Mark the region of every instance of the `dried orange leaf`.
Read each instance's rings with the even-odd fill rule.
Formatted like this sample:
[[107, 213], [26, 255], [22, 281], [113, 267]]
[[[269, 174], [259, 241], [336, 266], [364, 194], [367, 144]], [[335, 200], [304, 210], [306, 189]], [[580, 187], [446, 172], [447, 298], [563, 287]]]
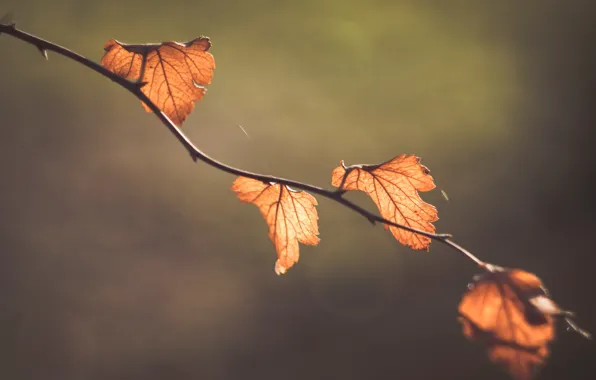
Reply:
[[[332, 185], [345, 190], [359, 190], [368, 194], [376, 204], [383, 218], [396, 223], [431, 233], [435, 233], [435, 226], [431, 223], [438, 220], [438, 212], [434, 206], [423, 201], [419, 195], [418, 191], [429, 191], [436, 188], [429, 170], [424, 166], [420, 164], [420, 158], [413, 155], [406, 155], [402, 154], [387, 162], [376, 165], [359, 165], [346, 168], [343, 163], [332, 171]], [[385, 225], [399, 242], [416, 250], [428, 249], [431, 239], [393, 226]]]
[[275, 247], [278, 258], [275, 264], [275, 272], [279, 275], [284, 274], [299, 258], [299, 247], [298, 242], [309, 245], [317, 245], [320, 240], [316, 235], [318, 235], [318, 216], [316, 208], [317, 202], [313, 196], [305, 192], [297, 191], [287, 186], [275, 183], [267, 183], [244, 177], [239, 177], [233, 183], [232, 190], [236, 192], [236, 196], [243, 202], [255, 204], [259, 209], [269, 227], [269, 236]]
[[486, 345], [490, 359], [503, 367], [514, 378], [520, 380], [530, 380], [544, 364], [549, 354], [548, 345], [555, 337], [553, 316], [565, 313], [547, 296], [540, 279], [533, 274], [517, 269], [507, 269], [491, 265], [491, 271], [475, 277], [474, 282], [470, 285], [459, 306], [460, 320], [463, 326], [463, 334], [471, 340], [480, 341]]
[[[143, 44], [137, 45], [127, 44], [114, 40], [108, 41], [104, 47], [105, 53], [101, 60], [103, 66], [114, 73], [126, 79], [137, 81], [144, 84], [141, 90], [153, 103], [177, 125], [181, 125], [193, 109], [195, 101], [202, 99], [206, 91], [205, 86], [210, 84], [215, 66], [214, 58], [208, 51], [212, 44], [208, 37], [200, 37], [185, 43], [180, 43], [171, 41], [158, 44]], [[143, 103], [144, 107], [148, 112], [152, 111]]]

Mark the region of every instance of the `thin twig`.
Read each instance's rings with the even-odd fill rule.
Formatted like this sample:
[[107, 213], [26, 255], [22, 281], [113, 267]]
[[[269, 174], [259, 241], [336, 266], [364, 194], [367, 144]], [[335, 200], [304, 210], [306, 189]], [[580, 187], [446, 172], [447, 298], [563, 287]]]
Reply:
[[[346, 167], [342, 160], [341, 165], [346, 170], [338, 189], [331, 191], [312, 185], [279, 177], [250, 172], [230, 166], [210, 157], [194, 145], [187, 137], [141, 90], [145, 83], [129, 81], [113, 73], [102, 66], [70, 50], [17, 29], [14, 23], [3, 23], [5, 18], [0, 21], [0, 35], [4, 33], [35, 46], [47, 61], [47, 51], [52, 51], [82, 64], [122, 86], [148, 106], [151, 110], [182, 145], [187, 151], [195, 162], [199, 160], [215, 168], [237, 176], [247, 177], [267, 183], [274, 182], [305, 191], [317, 194], [337, 202], [361, 215], [374, 224], [378, 222], [389, 225], [421, 235], [445, 244], [473, 262], [479, 267], [487, 272], [493, 272], [497, 266], [484, 262], [467, 250], [451, 240], [452, 235], [443, 233], [434, 234], [392, 222], [380, 216], [370, 212], [343, 197], [346, 191], [344, 187], [347, 177], [351, 170], [363, 165], [353, 165]], [[571, 318], [571, 314], [565, 314], [564, 319], [569, 329], [575, 331], [587, 339], [591, 339], [591, 334], [577, 326]], [[141, 74], [139, 80], [143, 79]]]
[[195, 162], [199, 160], [215, 168], [234, 175], [255, 179], [267, 183], [274, 182], [319, 195], [332, 200], [346, 207], [363, 216], [373, 224], [377, 222], [392, 226], [433, 239], [446, 245], [459, 252], [482, 268], [486, 267], [485, 263], [462, 247], [450, 240], [452, 235], [444, 233], [431, 233], [393, 222], [369, 211], [342, 197], [346, 190], [342, 188], [345, 182], [345, 176], [338, 190], [334, 191], [297, 181], [274, 176], [250, 172], [227, 165], [209, 156], [196, 147], [180, 129], [142, 92], [138, 83], [127, 80], [113, 73], [99, 64], [68, 49], [33, 35], [17, 29], [15, 24], [0, 24], [0, 34], [4, 33], [35, 46], [47, 58], [46, 51], [51, 51], [71, 59], [88, 67], [94, 71], [108, 78], [128, 90], [151, 109], [159, 119], [185, 148]]

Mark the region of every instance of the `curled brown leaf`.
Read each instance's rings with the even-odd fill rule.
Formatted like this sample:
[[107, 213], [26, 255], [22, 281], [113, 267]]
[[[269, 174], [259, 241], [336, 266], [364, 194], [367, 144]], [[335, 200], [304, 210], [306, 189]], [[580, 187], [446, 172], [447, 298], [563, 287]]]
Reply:
[[[142, 92], [165, 114], [177, 125], [181, 125], [193, 109], [195, 101], [202, 99], [206, 91], [205, 86], [210, 84], [215, 66], [214, 58], [208, 51], [212, 45], [208, 37], [199, 37], [185, 43], [180, 43], [171, 41], [158, 44], [127, 44], [114, 40], [108, 41], [104, 47], [105, 53], [101, 60], [101, 64], [107, 69], [124, 78], [140, 82]], [[144, 107], [148, 112], [152, 111], [143, 103]]]
[[491, 265], [490, 271], [476, 277], [463, 297], [459, 306], [460, 320], [463, 326], [463, 334], [471, 340], [483, 342], [487, 347], [489, 358], [494, 362], [500, 365], [516, 380], [530, 380], [544, 364], [549, 354], [548, 344], [554, 339], [555, 335], [553, 316], [561, 315], [565, 313], [548, 297], [540, 279], [532, 273], [517, 269], [507, 269]]
[[[438, 220], [438, 212], [434, 206], [423, 201], [418, 192], [429, 191], [436, 188], [429, 170], [420, 163], [420, 158], [413, 155], [402, 154], [384, 163], [376, 165], [359, 165], [346, 168], [342, 162], [332, 171], [332, 185], [344, 190], [361, 190], [370, 196], [378, 208], [383, 218], [398, 224], [403, 225], [431, 233], [435, 233], [435, 226], [431, 223]], [[427, 237], [392, 226], [385, 225], [399, 242], [416, 250], [428, 249], [431, 239]]]
[[294, 190], [287, 186], [275, 183], [267, 183], [244, 177], [238, 177], [234, 182], [232, 188], [238, 198], [243, 202], [251, 203], [257, 206], [269, 227], [269, 236], [275, 247], [278, 258], [275, 264], [275, 271], [278, 275], [283, 274], [299, 260], [299, 246], [298, 242], [309, 245], [317, 245], [320, 240], [317, 236], [319, 234], [318, 227], [318, 216], [316, 208], [317, 202], [315, 198], [308, 193]]

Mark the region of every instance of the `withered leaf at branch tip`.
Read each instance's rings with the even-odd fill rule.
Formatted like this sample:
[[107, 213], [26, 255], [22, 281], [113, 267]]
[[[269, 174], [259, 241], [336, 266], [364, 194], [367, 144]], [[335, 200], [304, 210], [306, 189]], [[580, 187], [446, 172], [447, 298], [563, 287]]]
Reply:
[[[127, 44], [114, 40], [108, 41], [104, 47], [105, 53], [101, 60], [101, 64], [107, 69], [120, 76], [143, 85], [141, 91], [166, 115], [177, 125], [181, 125], [193, 109], [195, 101], [202, 99], [206, 91], [205, 86], [211, 83], [215, 62], [213, 57], [208, 51], [212, 45], [208, 37], [199, 37], [185, 43], [181, 43], [170, 41], [157, 44]], [[147, 105], [143, 103], [144, 107], [148, 112], [152, 112]]]
[[533, 378], [545, 363], [549, 353], [549, 344], [555, 337], [554, 318], [561, 316], [570, 316], [569, 312], [563, 310], [550, 298], [540, 279], [534, 274], [518, 269], [503, 268], [489, 264], [488, 272], [474, 277], [474, 281], [470, 284], [459, 305], [459, 320], [462, 324], [464, 334], [468, 339], [486, 344], [489, 358], [495, 363], [501, 365], [516, 380], [528, 380]]
[[285, 185], [274, 183], [264, 183], [260, 181], [244, 177], [238, 177], [234, 182], [232, 188], [236, 195], [242, 202], [251, 203], [258, 207], [269, 228], [269, 236], [275, 247], [278, 256], [275, 266], [275, 272], [279, 275], [283, 274], [299, 260], [299, 242], [308, 245], [317, 245], [320, 240], [317, 236], [319, 234], [318, 227], [318, 216], [316, 208], [317, 202], [313, 196], [305, 192], [295, 190]]
[[[422, 200], [419, 193], [434, 189], [435, 185], [429, 169], [420, 163], [420, 158], [414, 155], [402, 154], [392, 159], [379, 165], [362, 165], [347, 167], [342, 163], [332, 171], [332, 185], [343, 190], [361, 190], [370, 196], [379, 210], [382, 217], [392, 222], [431, 233], [435, 233], [435, 226], [431, 223], [438, 220], [438, 211], [434, 206]], [[431, 242], [430, 238], [389, 225], [385, 225], [399, 242], [415, 250], [421, 250], [428, 249]]]

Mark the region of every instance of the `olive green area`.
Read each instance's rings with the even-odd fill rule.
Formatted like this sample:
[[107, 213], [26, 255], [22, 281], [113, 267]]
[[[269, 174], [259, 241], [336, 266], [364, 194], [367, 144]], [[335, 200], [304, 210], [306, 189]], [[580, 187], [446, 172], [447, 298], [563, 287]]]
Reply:
[[[233, 177], [202, 164], [196, 164], [154, 116], [145, 112], [137, 99], [118, 86], [77, 63], [51, 53], [47, 62], [34, 47], [4, 35], [0, 37], [0, 332], [0, 379], [146, 379], [503, 379], [505, 375], [490, 364], [481, 348], [466, 341], [456, 320], [457, 303], [476, 270], [471, 262], [436, 242], [428, 252], [415, 252], [398, 244], [387, 231], [335, 203], [319, 198], [321, 242], [318, 247], [301, 247], [301, 261], [281, 278], [274, 274], [275, 252], [257, 207], [238, 202], [230, 188]], [[237, 167], [304, 181], [329, 188], [332, 170], [342, 158], [347, 164], [383, 162], [403, 152], [421, 156], [437, 182], [437, 189], [421, 196], [439, 208], [438, 232], [454, 233], [455, 240], [483, 259], [504, 266], [520, 267], [539, 275], [561, 305], [577, 312], [581, 326], [595, 331], [593, 232], [595, 228], [594, 133], [596, 7], [589, 1], [453, 1], [245, 0], [180, 1], [2, 0], [0, 16], [12, 9], [18, 27], [98, 61], [109, 38], [131, 43], [189, 40], [201, 34], [211, 37], [217, 67], [212, 85], [182, 128], [206, 154]], [[594, 379], [593, 346], [561, 328], [548, 365], [540, 379]], [[346, 195], [373, 211], [375, 205], [363, 194]]]

